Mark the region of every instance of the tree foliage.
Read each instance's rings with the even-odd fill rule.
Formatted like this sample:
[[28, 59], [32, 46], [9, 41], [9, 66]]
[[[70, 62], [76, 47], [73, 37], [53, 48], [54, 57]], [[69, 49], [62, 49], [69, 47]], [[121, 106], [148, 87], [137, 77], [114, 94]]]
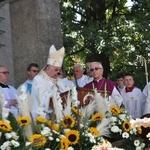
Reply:
[[69, 71], [74, 62], [77, 61], [81, 63], [85, 63], [85, 61], [96, 60], [102, 61], [107, 75], [109, 72], [109, 66], [111, 72], [108, 77], [115, 80], [116, 75], [119, 71], [126, 72], [132, 72], [136, 80], [136, 85], [142, 88], [145, 84], [145, 76], [144, 67], [140, 63], [138, 58], [141, 54], [146, 60], [149, 65], [149, 59], [150, 43], [149, 39], [150, 17], [149, 9], [150, 11], [150, 5], [149, 0], [133, 0], [131, 7], [127, 7], [126, 4], [127, 0], [79, 0], [59, 0], [60, 2], [61, 13], [62, 23], [62, 31], [64, 43], [66, 50], [66, 54], [65, 58], [66, 66], [67, 70]]

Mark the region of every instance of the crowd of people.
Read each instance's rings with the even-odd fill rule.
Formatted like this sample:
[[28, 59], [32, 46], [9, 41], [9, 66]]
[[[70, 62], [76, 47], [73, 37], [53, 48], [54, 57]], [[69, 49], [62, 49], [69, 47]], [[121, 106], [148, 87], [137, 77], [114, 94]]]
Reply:
[[95, 89], [104, 96], [108, 98], [109, 103], [118, 107], [123, 107], [127, 110], [128, 114], [135, 118], [140, 118], [145, 114], [150, 113], [150, 105], [149, 107], [150, 99], [150, 83], [148, 83], [142, 91], [134, 85], [134, 77], [128, 73], [124, 74], [120, 73], [116, 76], [116, 82], [104, 78], [103, 75], [104, 68], [100, 62], [88, 62], [84, 65], [86, 65], [86, 75], [85, 70], [81, 64], [76, 64], [72, 67], [74, 79], [70, 80], [65, 76], [63, 74], [62, 65], [65, 52], [64, 46], [57, 51], [54, 45], [52, 45], [49, 50], [49, 54], [48, 56], [47, 63], [40, 72], [38, 64], [34, 63], [29, 64], [27, 68], [27, 77], [29, 78], [16, 89], [13, 86], [7, 85], [9, 74], [8, 68], [4, 66], [0, 66], [0, 91], [3, 95], [6, 102], [5, 107], [10, 108], [10, 112], [16, 117], [17, 117], [19, 113], [17, 99], [18, 95], [21, 94], [21, 87], [24, 86], [26, 87], [26, 92], [31, 96], [32, 104], [32, 111], [31, 113], [33, 118], [35, 118], [37, 114], [36, 112], [39, 107], [43, 107], [46, 113], [50, 113], [54, 110], [49, 105], [50, 101], [53, 96], [55, 91], [60, 94], [70, 90], [74, 87], [78, 87], [88, 89]]

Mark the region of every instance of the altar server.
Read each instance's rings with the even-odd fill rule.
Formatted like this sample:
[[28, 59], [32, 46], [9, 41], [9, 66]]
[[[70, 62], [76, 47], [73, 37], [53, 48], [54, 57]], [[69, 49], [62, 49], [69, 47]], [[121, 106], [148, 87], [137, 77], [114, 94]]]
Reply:
[[141, 98], [142, 97], [142, 93], [140, 89], [134, 86], [134, 80], [132, 74], [128, 73], [124, 75], [124, 81], [126, 88], [123, 90], [122, 90], [121, 94], [123, 98], [123, 102], [128, 113], [130, 115], [134, 118], [140, 118], [142, 115], [142, 102], [143, 102]]

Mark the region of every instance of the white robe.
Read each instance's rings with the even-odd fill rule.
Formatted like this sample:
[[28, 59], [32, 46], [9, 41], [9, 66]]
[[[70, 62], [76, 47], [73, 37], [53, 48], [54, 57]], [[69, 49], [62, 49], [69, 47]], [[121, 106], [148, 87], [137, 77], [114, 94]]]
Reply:
[[22, 86], [24, 85], [26, 87], [27, 91], [27, 92], [30, 96], [32, 89], [32, 80], [27, 79], [26, 81], [19, 86], [17, 90], [18, 90], [18, 94], [22, 94], [20, 92], [22, 91], [20, 91]]
[[[45, 110], [46, 111], [50, 109], [49, 106], [50, 99], [53, 95], [54, 94], [54, 90], [56, 87], [57, 86], [53, 83], [53, 79], [48, 76], [45, 71], [41, 71], [41, 73], [35, 76], [32, 83], [32, 90], [31, 94], [32, 98], [32, 114], [33, 118], [35, 118], [37, 114], [37, 109], [40, 107], [44, 108]], [[59, 87], [58, 91], [56, 92], [61, 93], [62, 93], [69, 90], [69, 88], [64, 85], [62, 79], [58, 78], [57, 78], [56, 82]]]
[[86, 75], [83, 75], [80, 79], [76, 79], [76, 80], [75, 82], [75, 78], [73, 81], [76, 86], [76, 81], [77, 81], [78, 87], [83, 87], [87, 84], [91, 82], [93, 79], [93, 77], [90, 77]]
[[109, 97], [108, 99], [109, 103], [109, 105], [114, 105], [118, 107], [122, 107], [121, 106], [123, 102], [123, 99], [121, 95], [117, 89], [115, 88], [117, 87], [114, 87], [112, 93]]
[[131, 91], [133, 92], [127, 92], [126, 94], [126, 89], [124, 89], [121, 93], [121, 94], [123, 98], [123, 103], [125, 106], [126, 111], [127, 109], [128, 114], [132, 116], [134, 118], [140, 118], [142, 115], [142, 104], [141, 106], [142, 102], [141, 97], [142, 93], [140, 89], [136, 87], [133, 87], [135, 88]]
[[[13, 86], [7, 85], [10, 87], [8, 88], [4, 88], [0, 87], [0, 89], [3, 94], [5, 100], [9, 103], [9, 101], [13, 99], [13, 100], [17, 100], [17, 91]], [[18, 117], [19, 111], [17, 107], [18, 106], [10, 106], [10, 112], [15, 116], [13, 117]], [[7, 108], [7, 103], [6, 106]]]
[[143, 115], [149, 113], [150, 113], [150, 81], [144, 88], [142, 94], [143, 92], [143, 105], [144, 103]]

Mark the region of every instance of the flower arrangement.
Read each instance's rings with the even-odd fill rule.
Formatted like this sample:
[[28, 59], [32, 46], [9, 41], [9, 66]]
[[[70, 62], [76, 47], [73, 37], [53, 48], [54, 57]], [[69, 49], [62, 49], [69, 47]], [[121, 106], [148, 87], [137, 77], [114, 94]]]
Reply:
[[122, 140], [124, 145], [123, 147], [126, 149], [134, 150], [137, 149], [142, 149], [146, 146], [145, 145], [139, 135], [141, 134], [142, 130], [140, 126], [133, 126], [132, 122], [133, 120], [133, 118], [127, 114], [127, 113], [123, 108], [121, 109], [114, 106], [110, 106], [110, 109], [112, 113], [110, 124], [109, 127], [110, 125], [111, 138], [116, 141], [121, 140]]
[[76, 99], [75, 92], [76, 94], [75, 88], [73, 91], [74, 93], [72, 98], [69, 94], [66, 104], [63, 107], [61, 104], [61, 97], [55, 92], [53, 99], [54, 110], [49, 117], [45, 117], [48, 115], [44, 112], [44, 108], [39, 107], [37, 111], [38, 116], [35, 118], [34, 122], [29, 114], [30, 110], [24, 109], [29, 107], [28, 98], [25, 93], [26, 90], [22, 89], [22, 95], [18, 99], [20, 106], [20, 116], [15, 119], [11, 113], [5, 113], [5, 117], [1, 117], [0, 124], [0, 149], [5, 150], [11, 149], [16, 150], [24, 150], [28, 149], [35, 150], [75, 150], [79, 149], [88, 150], [101, 150], [118, 149], [113, 147], [109, 142], [106, 142], [106, 139], [114, 140], [126, 139], [130, 140], [132, 146], [131, 149], [134, 147], [134, 149], [143, 148], [144, 144], [139, 139], [138, 135], [140, 132], [140, 128], [132, 127], [130, 120], [131, 119], [123, 109], [118, 108], [115, 106], [109, 106], [107, 99], [102, 98], [95, 90], [94, 100], [87, 105], [81, 107], [77, 107], [79, 102]]

